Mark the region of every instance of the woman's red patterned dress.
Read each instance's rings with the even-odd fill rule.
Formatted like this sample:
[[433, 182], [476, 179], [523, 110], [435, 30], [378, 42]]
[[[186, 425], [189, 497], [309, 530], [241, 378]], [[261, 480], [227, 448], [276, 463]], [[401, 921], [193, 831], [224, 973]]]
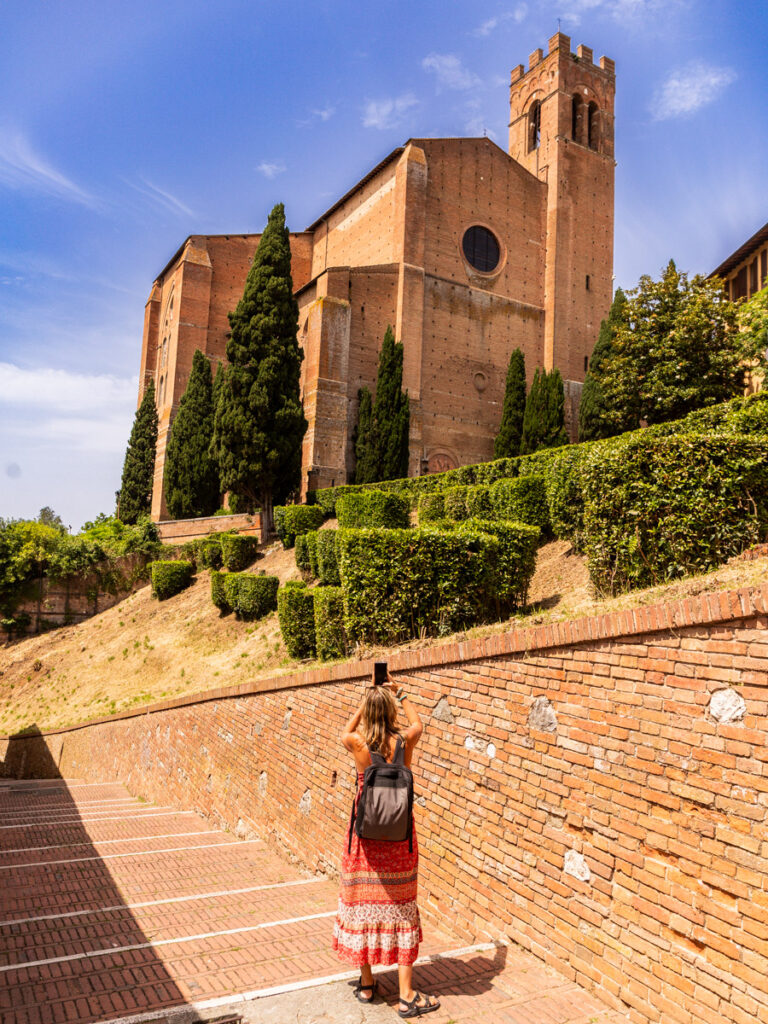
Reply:
[[[334, 925], [333, 946], [341, 959], [357, 966], [366, 964], [375, 965], [412, 964], [417, 959], [422, 933], [417, 902], [418, 846], [414, 828], [412, 852], [407, 839], [401, 842], [361, 839], [352, 831], [351, 851], [349, 847], [349, 832], [345, 838], [342, 866], [339, 906]], [[365, 772], [358, 772], [358, 787], [356, 801], [360, 799]]]

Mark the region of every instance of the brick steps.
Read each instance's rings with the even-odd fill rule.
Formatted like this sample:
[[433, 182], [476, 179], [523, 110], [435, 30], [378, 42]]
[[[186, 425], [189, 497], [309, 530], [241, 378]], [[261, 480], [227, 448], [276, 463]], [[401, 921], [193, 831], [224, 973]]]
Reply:
[[[188, 1024], [194, 1020], [232, 1024], [259, 1019], [259, 1006], [271, 999], [295, 1000], [297, 988], [311, 1004], [313, 988], [350, 974], [329, 947], [338, 886], [327, 879], [308, 877], [276, 856], [263, 841], [241, 841], [209, 827], [199, 816], [172, 812], [164, 820], [162, 838], [145, 818], [150, 806], [136, 801], [121, 804], [121, 821], [106, 824], [94, 815], [94, 800], [126, 800], [124, 788], [115, 786], [96, 787], [96, 794], [74, 788], [71, 799], [64, 784], [4, 783], [0, 790], [0, 1015], [3, 1024]], [[434, 1024], [486, 1022], [568, 1024], [615, 1024], [620, 1020], [574, 986], [523, 954], [511, 966], [500, 963], [503, 954], [453, 957], [418, 968], [419, 985], [442, 994], [444, 1011], [430, 1017]], [[430, 957], [463, 945], [453, 935], [430, 926], [420, 954]], [[396, 1001], [396, 970], [379, 972], [383, 994]], [[45, 828], [45, 822], [58, 813], [68, 815], [70, 824]], [[350, 999], [345, 982], [337, 982], [345, 1007]], [[1, 829], [21, 816], [26, 819], [21, 828]], [[533, 964], [538, 981], [525, 987]], [[284, 1019], [298, 1019], [289, 1006]]]

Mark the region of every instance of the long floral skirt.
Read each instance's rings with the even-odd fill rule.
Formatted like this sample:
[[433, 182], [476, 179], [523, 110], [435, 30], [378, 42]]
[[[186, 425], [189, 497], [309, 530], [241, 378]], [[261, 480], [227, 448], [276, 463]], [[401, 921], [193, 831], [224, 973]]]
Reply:
[[[417, 899], [418, 863], [418, 846], [414, 829], [412, 853], [407, 840], [401, 842], [361, 839], [353, 831], [351, 848], [349, 852], [349, 834], [345, 837], [338, 911], [335, 919], [332, 945], [341, 959], [357, 966], [366, 964], [375, 965], [412, 964], [417, 958], [422, 935]], [[362, 772], [358, 778], [361, 787], [363, 777]]]

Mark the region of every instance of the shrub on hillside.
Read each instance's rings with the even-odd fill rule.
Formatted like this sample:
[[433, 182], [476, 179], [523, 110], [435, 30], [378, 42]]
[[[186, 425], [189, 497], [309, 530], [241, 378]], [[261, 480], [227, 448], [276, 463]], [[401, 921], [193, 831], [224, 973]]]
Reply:
[[471, 519], [456, 525], [458, 532], [480, 532], [492, 534], [498, 542], [498, 554], [494, 567], [493, 594], [498, 604], [497, 611], [498, 615], [506, 614], [525, 605], [529, 585], [534, 573], [541, 530], [537, 526], [497, 519], [488, 520]]
[[213, 535], [201, 539], [197, 543], [197, 561], [199, 567], [211, 569], [217, 569], [221, 568], [223, 562], [222, 543], [221, 535]]
[[582, 551], [583, 539], [583, 522], [584, 502], [582, 468], [585, 460], [592, 449], [598, 442], [587, 442], [552, 450], [552, 456], [545, 470], [545, 483], [550, 525], [553, 534], [556, 538], [570, 540], [575, 550]]
[[348, 645], [344, 621], [343, 590], [338, 586], [323, 586], [314, 589], [314, 609], [316, 648], [317, 657], [321, 660], [329, 660], [346, 656], [348, 652]]
[[212, 570], [210, 575], [211, 581], [211, 599], [213, 604], [224, 614], [231, 613], [232, 609], [227, 598], [226, 589], [226, 583], [227, 575], [217, 570]]
[[491, 502], [496, 518], [525, 523], [538, 526], [544, 537], [549, 529], [549, 517], [544, 477], [531, 475], [497, 481], [490, 489]]
[[226, 601], [229, 607], [234, 611], [237, 618], [248, 621], [258, 620], [277, 608], [277, 593], [280, 581], [277, 577], [256, 575], [247, 573], [228, 573], [224, 578], [224, 588]]
[[295, 538], [294, 552], [295, 564], [300, 571], [308, 576], [311, 576], [311, 566], [308, 541], [309, 534], [303, 534]]
[[486, 485], [474, 485], [467, 488], [466, 497], [466, 507], [468, 519], [490, 519], [495, 517], [495, 512], [492, 504], [490, 488]]
[[768, 438], [689, 435], [666, 437], [632, 434], [602, 442], [593, 449], [583, 466], [584, 514], [584, 542], [591, 580], [598, 591], [609, 593], [648, 586], [689, 574], [708, 571], [768, 535]]
[[339, 531], [339, 569], [344, 595], [346, 629], [350, 639], [387, 644], [395, 643], [422, 634], [444, 634], [480, 621], [489, 613], [494, 581], [494, 566], [498, 559], [498, 540], [488, 534], [467, 530], [463, 533], [424, 529], [413, 530], [352, 529]]
[[283, 543], [284, 547], [289, 547], [285, 543], [285, 516], [286, 506], [273, 506], [273, 523], [276, 534], [279, 540]]
[[304, 535], [319, 528], [322, 524], [324, 517], [321, 507], [317, 505], [302, 505], [298, 504], [285, 506], [282, 518], [282, 538], [283, 546], [287, 549], [293, 547], [297, 536]]
[[225, 533], [221, 535], [222, 560], [225, 568], [231, 572], [240, 572], [255, 561], [258, 549], [257, 541], [252, 537], [240, 534]]
[[338, 586], [340, 582], [337, 557], [336, 545], [338, 530], [322, 530], [317, 532], [317, 575], [322, 584], [329, 586]]
[[278, 591], [277, 600], [278, 615], [282, 637], [289, 655], [297, 660], [314, 657], [316, 646], [314, 608], [314, 591], [309, 589], [300, 581], [292, 581]]
[[436, 491], [421, 495], [418, 500], [418, 521], [420, 525], [441, 520], [445, 517], [445, 500], [443, 491]]
[[180, 560], [176, 561], [156, 561], [151, 564], [151, 578], [152, 594], [160, 600], [164, 600], [179, 593], [191, 584], [193, 573], [193, 566], [191, 562]]
[[340, 528], [380, 527], [385, 528], [407, 528], [410, 524], [410, 502], [405, 496], [380, 490], [370, 490], [357, 493], [344, 495], [336, 503], [336, 513]]
[[445, 517], [455, 522], [463, 521], [468, 518], [467, 497], [468, 485], [454, 485], [445, 488], [444, 493], [444, 503]]

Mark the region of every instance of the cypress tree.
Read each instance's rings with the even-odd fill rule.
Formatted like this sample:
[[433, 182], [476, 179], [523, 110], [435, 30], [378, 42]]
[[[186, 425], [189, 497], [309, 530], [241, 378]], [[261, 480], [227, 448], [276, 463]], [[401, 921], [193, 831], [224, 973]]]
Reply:
[[243, 297], [229, 317], [231, 331], [226, 349], [228, 367], [222, 378], [214, 421], [213, 445], [218, 457], [221, 490], [232, 492], [239, 506], [253, 509], [260, 505], [265, 536], [273, 530], [272, 507], [300, 484], [301, 446], [307, 427], [300, 398], [299, 377], [303, 354], [297, 342], [298, 309], [292, 286], [289, 234], [285, 224], [283, 204], [277, 204], [270, 214], [245, 285]]
[[603, 386], [604, 375], [614, 349], [613, 341], [618, 326], [625, 322], [627, 300], [621, 288], [618, 288], [611, 306], [608, 318], [602, 321], [598, 338], [592, 353], [580, 400], [578, 437], [580, 442], [609, 437], [620, 431], [609, 409]]
[[403, 345], [395, 341], [392, 329], [388, 325], [379, 356], [375, 399], [371, 402], [367, 389], [361, 389], [355, 450], [358, 461], [356, 468], [356, 483], [372, 482], [405, 477], [408, 471], [410, 414], [408, 393], [402, 391]]
[[118, 494], [118, 515], [120, 520], [127, 524], [135, 524], [140, 516], [150, 514], [158, 428], [154, 381], [150, 381], [145, 390], [142, 400], [135, 416], [125, 457], [120, 490]]
[[372, 482], [375, 478], [375, 469], [373, 465], [371, 441], [372, 415], [372, 398], [369, 389], [363, 386], [358, 393], [359, 404], [358, 419], [353, 441], [356, 461], [355, 470], [355, 483], [361, 483]]
[[395, 479], [407, 476], [409, 448], [409, 396], [402, 391], [403, 358], [404, 352], [403, 344], [395, 341], [392, 329], [388, 325], [379, 358], [376, 393], [372, 411], [373, 429], [379, 453], [379, 480]]
[[523, 422], [526, 400], [526, 382], [524, 353], [517, 347], [511, 355], [507, 373], [502, 418], [499, 431], [494, 444], [494, 458], [513, 457], [519, 455], [523, 428]]
[[568, 443], [564, 423], [564, 388], [562, 378], [559, 371], [554, 369], [549, 373], [537, 368], [525, 408], [520, 454], [528, 454], [544, 448], [556, 447]]
[[200, 350], [196, 350], [188, 383], [172, 425], [165, 460], [164, 483], [167, 509], [173, 519], [192, 518], [214, 514], [219, 505], [220, 494], [217, 465], [209, 452], [214, 418], [212, 373], [209, 361]]

